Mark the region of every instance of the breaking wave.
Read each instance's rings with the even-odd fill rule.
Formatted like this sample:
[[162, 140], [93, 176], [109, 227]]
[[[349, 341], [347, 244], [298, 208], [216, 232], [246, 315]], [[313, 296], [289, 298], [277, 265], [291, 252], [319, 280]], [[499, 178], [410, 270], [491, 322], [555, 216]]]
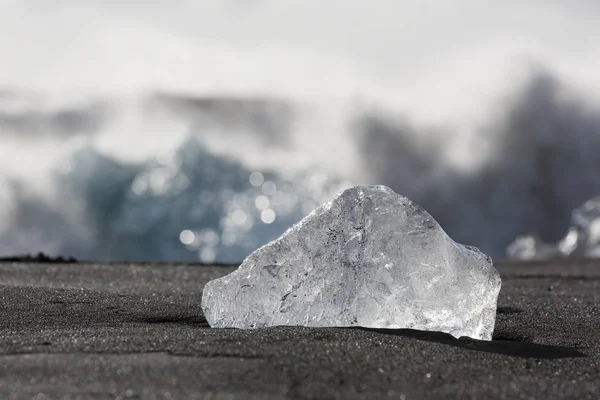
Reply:
[[[352, 114], [335, 113], [339, 137], [330, 142], [306, 130], [332, 117], [311, 106], [278, 99], [255, 98], [193, 97], [157, 94], [120, 101], [103, 99], [61, 108], [44, 108], [37, 97], [30, 98], [19, 92], [4, 92], [0, 124], [5, 155], [3, 210], [0, 250], [4, 255], [41, 250], [53, 254], [67, 254], [87, 259], [239, 261], [259, 245], [271, 240], [339, 190], [354, 184], [372, 183], [385, 184], [423, 205], [457, 241], [476, 245], [497, 257], [504, 257], [506, 248], [519, 234], [534, 233], [548, 241], [557, 241], [569, 226], [571, 210], [600, 191], [600, 112], [570, 94], [552, 74], [537, 73], [467, 139], [445, 126], [422, 128], [381, 109], [352, 107]], [[460, 138], [474, 166], [467, 169], [452, 161], [451, 155]], [[341, 160], [331, 163], [337, 152], [343, 152]]]
[[[528, 235], [545, 243], [558, 242], [571, 225], [571, 211], [600, 193], [600, 108], [595, 61], [582, 44], [598, 30], [589, 2], [568, 6], [545, 3], [543, 16], [531, 0], [493, 11], [470, 0], [457, 1], [454, 7], [431, 8], [424, 2], [346, 2], [342, 14], [338, 4], [308, 0], [284, 5], [280, 2], [154, 2], [141, 8], [137, 2], [102, 3], [80, 2], [0, 2], [0, 54], [5, 55], [0, 72], [0, 255], [40, 251], [89, 259], [239, 261], [258, 246], [274, 238], [336, 192], [355, 184], [385, 184], [426, 208], [455, 240], [476, 246], [495, 257], [505, 257], [507, 248], [517, 236]], [[415, 17], [426, 25], [414, 31]], [[557, 19], [570, 36], [556, 30]], [[510, 256], [516, 256], [520, 247], [511, 245]], [[365, 29], [355, 29], [357, 19]]]

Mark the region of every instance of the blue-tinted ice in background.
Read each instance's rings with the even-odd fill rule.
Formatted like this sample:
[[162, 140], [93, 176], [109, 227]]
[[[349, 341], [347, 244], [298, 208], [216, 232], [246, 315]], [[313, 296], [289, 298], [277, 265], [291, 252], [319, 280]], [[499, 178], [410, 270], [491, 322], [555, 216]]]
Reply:
[[[126, 260], [178, 260], [212, 262], [236, 262], [242, 259], [253, 249], [272, 239], [315, 208], [321, 200], [340, 190], [342, 182], [331, 179], [318, 172], [303, 171], [284, 176], [269, 172], [250, 171], [234, 161], [211, 154], [197, 139], [188, 138], [172, 153], [139, 165], [118, 164], [90, 149], [83, 149], [72, 155], [70, 171], [59, 174], [60, 186], [67, 192], [82, 198], [87, 210], [88, 223], [94, 228], [92, 242], [79, 244], [72, 252], [83, 251], [93, 257]], [[100, 170], [104, 174], [100, 182], [95, 176]]]

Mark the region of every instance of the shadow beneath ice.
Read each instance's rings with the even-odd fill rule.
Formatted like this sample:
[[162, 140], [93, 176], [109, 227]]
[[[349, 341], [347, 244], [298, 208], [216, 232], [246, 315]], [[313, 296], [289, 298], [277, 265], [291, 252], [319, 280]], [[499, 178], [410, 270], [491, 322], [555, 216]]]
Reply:
[[199, 326], [203, 326], [208, 327], [208, 324], [204, 316], [200, 315], [199, 316], [195, 315], [191, 316], [187, 315], [182, 316], [180, 315], [162, 315], [158, 316], [149, 316], [137, 319], [135, 322], [138, 322], [150, 324], [173, 324], [178, 325]]
[[506, 307], [499, 307], [497, 308], [497, 312], [498, 314], [507, 315], [523, 313], [525, 310], [522, 309], [517, 307], [512, 307], [508, 306]]
[[528, 339], [511, 335], [495, 334], [492, 341], [478, 340], [466, 337], [462, 337], [458, 340], [449, 334], [438, 332], [423, 331], [410, 329], [386, 329], [364, 328], [354, 328], [356, 329], [383, 334], [411, 338], [423, 341], [434, 342], [475, 351], [506, 355], [514, 357], [544, 359], [556, 359], [567, 358], [588, 357], [576, 348], [561, 346], [545, 345], [521, 341]]

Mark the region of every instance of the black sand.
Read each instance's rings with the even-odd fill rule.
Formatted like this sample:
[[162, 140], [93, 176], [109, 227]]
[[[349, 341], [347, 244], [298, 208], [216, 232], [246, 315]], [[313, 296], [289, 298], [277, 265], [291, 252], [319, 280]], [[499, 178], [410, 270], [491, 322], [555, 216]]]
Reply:
[[494, 341], [457, 340], [443, 334], [404, 330], [274, 328], [251, 331], [210, 329], [201, 314], [200, 303], [202, 286], [210, 279], [232, 271], [232, 267], [135, 264], [47, 263], [0, 262], [0, 399], [263, 399], [276, 398], [505, 399], [519, 398], [528, 399], [598, 399], [600, 395], [600, 261], [559, 261], [538, 263], [498, 263], [503, 279]]

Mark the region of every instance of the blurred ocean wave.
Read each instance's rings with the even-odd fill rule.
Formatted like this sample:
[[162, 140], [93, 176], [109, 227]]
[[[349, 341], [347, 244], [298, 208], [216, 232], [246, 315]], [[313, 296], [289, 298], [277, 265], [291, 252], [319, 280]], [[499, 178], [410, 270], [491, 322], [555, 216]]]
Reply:
[[[6, 91], [0, 112], [0, 130], [5, 152], [13, 145], [11, 169], [4, 169], [3, 224], [0, 230], [0, 250], [3, 254], [42, 250], [51, 254], [65, 254], [91, 259], [240, 261], [254, 249], [277, 236], [339, 190], [357, 183], [384, 183], [426, 207], [456, 240], [475, 245], [499, 258], [516, 236], [532, 232], [547, 241], [557, 241], [570, 225], [571, 210], [600, 191], [600, 113], [564, 89], [556, 78], [544, 72], [533, 76], [502, 109], [495, 110], [493, 117], [479, 128], [476, 136], [465, 144], [477, 166], [466, 171], [452, 162], [450, 155], [461, 135], [444, 126], [423, 129], [386, 111], [356, 107], [338, 123], [344, 133], [342, 145], [351, 149], [351, 162], [323, 167], [295, 144], [306, 139], [334, 154], [338, 144], [318, 141], [320, 135], [304, 136], [303, 122], [323, 119], [323, 113], [292, 101], [264, 98], [196, 97], [158, 93], [125, 100], [97, 99], [65, 107], [47, 107], [35, 95]], [[28, 160], [39, 166], [27, 174], [27, 161], [17, 156], [31, 151], [41, 158]], [[513, 245], [510, 256], [520, 257], [519, 253]], [[131, 129], [127, 135], [113, 133]]]
[[274, 2], [158, 1], [142, 6], [137, 2], [60, 1], [52, 2], [0, 0], [0, 233], [0, 255], [39, 251], [96, 259], [239, 261], [257, 247], [271, 240], [339, 190], [355, 184], [386, 184], [425, 207], [455, 240], [476, 246], [495, 257], [548, 257], [560, 254], [595, 256], [596, 252], [582, 250], [595, 230], [573, 219], [571, 212], [600, 193], [600, 87], [596, 51], [590, 38], [600, 34], [595, 14], [599, 6], [593, 2], [561, 3], [530, 0], [493, 7], [473, 0], [460, 0], [442, 7], [427, 1]]

